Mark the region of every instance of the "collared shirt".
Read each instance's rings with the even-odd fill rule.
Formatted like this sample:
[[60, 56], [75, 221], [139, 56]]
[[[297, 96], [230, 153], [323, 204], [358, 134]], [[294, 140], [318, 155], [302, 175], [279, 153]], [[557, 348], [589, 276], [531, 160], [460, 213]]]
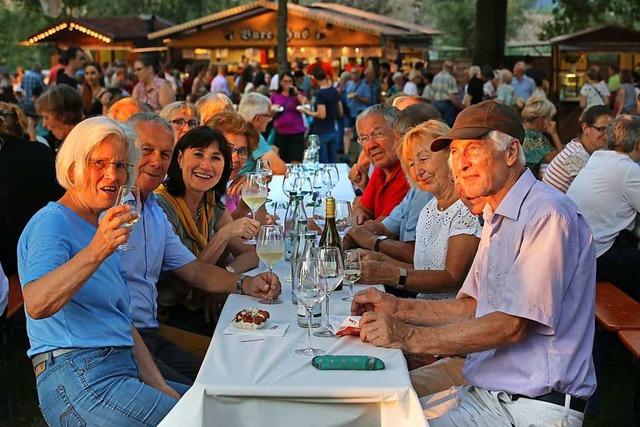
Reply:
[[531, 78], [525, 75], [521, 80], [514, 76], [511, 85], [513, 87], [515, 96], [525, 101], [532, 95], [536, 88], [535, 83]]
[[419, 189], [419, 187], [414, 187], [409, 190], [401, 201], [382, 222], [385, 227], [394, 234], [398, 235], [401, 242], [413, 242], [416, 238], [416, 226], [421, 210], [434, 196], [430, 193]]
[[21, 86], [25, 94], [25, 98], [30, 100], [32, 95], [33, 90], [38, 87], [44, 91], [46, 88], [42, 75], [32, 70], [27, 70], [24, 75], [21, 82]]
[[595, 389], [596, 382], [592, 354], [595, 325], [594, 317], [595, 297], [595, 249], [587, 221], [571, 201], [559, 192], [537, 181], [530, 171], [526, 170], [507, 194], [495, 212], [487, 205], [484, 211], [485, 222], [479, 247], [471, 269], [457, 297], [467, 295], [477, 300], [476, 319], [497, 311], [531, 321], [524, 336], [519, 342], [468, 355], [462, 373], [469, 384], [486, 389], [534, 397], [555, 391], [581, 398], [588, 398]]
[[593, 153], [585, 166], [573, 181], [567, 192], [567, 196], [573, 200], [584, 214], [590, 224], [596, 246], [596, 253], [598, 257], [610, 249], [620, 232], [625, 229], [633, 230], [637, 215], [640, 210], [640, 167], [626, 154], [610, 150], [598, 150]]
[[159, 96], [161, 86], [167, 81], [157, 76], [153, 80], [148, 90], [144, 82], [138, 82], [134, 88], [132, 94], [132, 98], [142, 103], [146, 103], [150, 105], [154, 110], [161, 110], [162, 106], [160, 105]]
[[251, 154], [247, 159], [244, 164], [239, 173], [240, 176], [243, 176], [250, 172], [254, 172], [256, 167], [256, 161], [271, 150], [271, 147], [261, 133], [259, 136], [259, 143], [255, 150], [253, 150]]
[[446, 70], [442, 70], [441, 72], [437, 73], [431, 83], [431, 87], [432, 99], [435, 101], [446, 101], [450, 100], [450, 94], [458, 94], [458, 88], [457, 83], [454, 77]]
[[391, 212], [402, 200], [410, 189], [400, 163], [398, 162], [387, 179], [385, 172], [379, 168], [375, 168], [365, 189], [361, 201], [362, 206], [373, 213], [373, 219], [377, 218], [381, 216], [388, 216]]
[[155, 194], [149, 194], [144, 204], [141, 217], [133, 228], [128, 241], [134, 249], [121, 254], [122, 267], [125, 271], [131, 299], [131, 315], [137, 328], [158, 328], [157, 311], [157, 291], [156, 284], [161, 273], [173, 270], [184, 266], [197, 259], [181, 242], [173, 230], [164, 212], [157, 203]]
[[213, 93], [217, 92], [221, 92], [228, 96], [231, 96], [231, 92], [229, 84], [227, 80], [224, 76], [218, 74], [213, 78], [211, 85], [211, 92]]
[[562, 151], [557, 155], [553, 159], [547, 168], [543, 178], [544, 182], [565, 193], [575, 178], [588, 162], [590, 156], [578, 139], [574, 139], [568, 143]]

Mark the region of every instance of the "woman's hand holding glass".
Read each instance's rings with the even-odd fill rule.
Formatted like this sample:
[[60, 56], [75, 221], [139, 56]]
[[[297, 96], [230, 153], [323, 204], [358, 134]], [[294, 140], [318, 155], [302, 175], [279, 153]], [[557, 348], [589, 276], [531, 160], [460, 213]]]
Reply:
[[319, 248], [315, 249], [315, 256], [319, 261], [321, 265], [320, 274], [326, 280], [327, 284], [325, 323], [324, 329], [313, 334], [316, 336], [321, 337], [333, 337], [334, 335], [331, 329], [330, 322], [330, 294], [336, 289], [343, 279], [344, 275], [343, 261], [341, 256], [340, 249], [331, 247], [332, 248]]
[[244, 217], [233, 221], [221, 228], [218, 232], [226, 235], [227, 241], [234, 238], [249, 239], [256, 235], [260, 228], [260, 222], [254, 219]]
[[[258, 208], [266, 202], [268, 191], [267, 184], [265, 181], [265, 177], [263, 174], [251, 173], [245, 176], [247, 177], [245, 184], [242, 189], [242, 196], [243, 200], [251, 210], [253, 218], [255, 219]], [[253, 238], [245, 241], [245, 243], [255, 245], [257, 241]]]
[[103, 260], [115, 252], [121, 244], [126, 243], [132, 230], [131, 226], [124, 226], [129, 222], [137, 220], [139, 214], [131, 211], [131, 207], [127, 205], [117, 205], [107, 210], [102, 216], [98, 224], [97, 230], [89, 245], [98, 258]]
[[[258, 257], [268, 266], [270, 275], [273, 275], [273, 267], [279, 260], [283, 258], [285, 249], [282, 228], [276, 225], [264, 225], [260, 227], [256, 249]], [[266, 304], [278, 304], [283, 302], [279, 299], [265, 298], [267, 299], [260, 300], [259, 303]]]
[[[114, 207], [123, 205], [131, 207], [129, 213], [136, 213], [137, 215], [132, 219], [123, 223], [122, 227], [131, 227], [140, 219], [141, 206], [140, 189], [136, 186], [120, 186]], [[126, 241], [117, 248], [121, 250], [132, 250], [133, 246], [129, 245]]]
[[327, 294], [327, 282], [323, 272], [321, 272], [322, 268], [320, 261], [316, 258], [309, 258], [301, 261], [298, 280], [294, 287], [294, 291], [299, 302], [304, 306], [307, 311], [308, 325], [307, 333], [308, 337], [308, 348], [296, 349], [295, 353], [300, 355], [315, 356], [323, 353], [325, 351], [311, 347], [312, 310], [315, 306], [321, 303]]

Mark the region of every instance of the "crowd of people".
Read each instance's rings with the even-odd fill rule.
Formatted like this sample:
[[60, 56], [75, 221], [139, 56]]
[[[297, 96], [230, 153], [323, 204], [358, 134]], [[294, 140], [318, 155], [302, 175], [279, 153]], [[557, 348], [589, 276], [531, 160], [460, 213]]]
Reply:
[[[23, 73], [18, 98], [0, 103], [0, 222], [3, 237], [0, 252], [0, 309], [5, 275], [20, 273], [32, 359], [43, 416], [52, 425], [71, 418], [91, 424], [156, 425], [195, 380], [227, 294], [239, 293], [267, 299], [281, 293], [280, 280], [272, 274], [244, 275], [259, 265], [255, 247], [241, 243], [257, 233], [260, 225], [279, 221], [262, 207], [254, 218], [240, 196], [246, 177], [260, 159], [269, 161], [273, 174], [286, 174], [287, 163], [302, 161], [307, 133], [319, 135], [321, 163], [336, 163], [354, 142], [363, 148], [348, 177], [362, 193], [354, 202], [353, 223], [343, 242], [344, 248], [360, 248], [363, 284], [385, 284], [386, 294], [371, 288], [355, 294], [352, 312], [361, 315], [361, 340], [406, 352], [412, 380], [431, 425], [506, 425], [537, 417], [537, 425], [582, 425], [586, 402], [597, 388], [593, 361], [595, 282], [610, 281], [638, 300], [637, 276], [640, 260], [635, 224], [640, 207], [640, 123], [635, 90], [621, 70], [618, 87], [597, 102], [600, 84], [597, 70], [590, 71], [580, 118], [581, 134], [564, 145], [555, 126], [556, 107], [545, 95], [544, 77], [521, 61], [512, 70], [470, 67], [467, 85], [461, 90], [451, 60], [434, 76], [419, 66], [406, 73], [392, 72], [388, 64], [350, 62], [340, 75], [322, 60], [273, 77], [256, 65], [246, 65], [231, 83], [225, 67], [197, 68], [182, 82], [145, 54], [132, 63], [136, 82], [128, 81], [126, 68], [87, 62], [83, 50], [69, 47], [48, 87], [36, 67]], [[139, 215], [114, 204], [120, 185], [138, 186], [142, 205]], [[126, 241], [132, 248], [124, 253], [117, 248]]]

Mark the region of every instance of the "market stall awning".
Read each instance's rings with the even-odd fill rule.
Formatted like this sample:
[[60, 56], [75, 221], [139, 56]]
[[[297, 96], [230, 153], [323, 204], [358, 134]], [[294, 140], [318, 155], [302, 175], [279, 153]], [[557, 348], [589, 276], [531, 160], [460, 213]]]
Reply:
[[606, 52], [640, 52], [640, 31], [609, 25], [604, 25], [598, 27], [592, 28], [577, 32], [560, 36], [553, 38], [548, 42], [557, 47], [561, 51]]
[[150, 32], [165, 29], [171, 27], [172, 23], [158, 17], [150, 15], [145, 15], [134, 17], [92, 17], [68, 18], [50, 26], [28, 37], [20, 44], [29, 46], [38, 43], [54, 43], [65, 46], [77, 46], [89, 48], [97, 48], [116, 49], [121, 48], [128, 49], [158, 47], [163, 46], [162, 42], [150, 40], [147, 36]]
[[[304, 38], [313, 40], [316, 45], [331, 45], [335, 46], [349, 42], [358, 42], [351, 40], [332, 40], [331, 33], [336, 26], [344, 30], [367, 34], [374, 37], [379, 41], [382, 36], [402, 46], [404, 41], [412, 45], [420, 44], [427, 48], [431, 43], [432, 37], [443, 34], [434, 28], [412, 24], [392, 18], [345, 6], [325, 3], [315, 3], [306, 6], [288, 3], [287, 7], [291, 22], [297, 18], [321, 23], [322, 26], [310, 30]], [[221, 38], [209, 39], [209, 45], [228, 46], [241, 39], [275, 45], [277, 39], [275, 26], [265, 26], [266, 20], [260, 21], [260, 17], [269, 14], [273, 15], [278, 9], [278, 3], [261, 0], [229, 9], [149, 34], [150, 40], [163, 39], [173, 46], [176, 39], [191, 39], [193, 43], [199, 43], [202, 47], [202, 38], [193, 36], [198, 33], [223, 27], [227, 28]], [[254, 19], [256, 27], [252, 29], [257, 35], [242, 32], [242, 28], [233, 27], [233, 24]], [[288, 39], [296, 39], [295, 34], [288, 34]], [[183, 47], [188, 43], [177, 43]], [[256, 25], [262, 24], [261, 28]]]

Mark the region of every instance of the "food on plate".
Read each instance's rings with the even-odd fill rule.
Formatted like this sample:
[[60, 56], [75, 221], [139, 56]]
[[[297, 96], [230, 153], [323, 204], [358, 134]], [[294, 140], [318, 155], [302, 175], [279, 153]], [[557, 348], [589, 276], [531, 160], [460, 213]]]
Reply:
[[259, 329], [265, 326], [266, 323], [270, 316], [269, 312], [265, 310], [261, 310], [253, 307], [249, 307], [242, 310], [235, 315], [232, 325], [238, 328], [243, 329], [248, 329], [252, 330]]

